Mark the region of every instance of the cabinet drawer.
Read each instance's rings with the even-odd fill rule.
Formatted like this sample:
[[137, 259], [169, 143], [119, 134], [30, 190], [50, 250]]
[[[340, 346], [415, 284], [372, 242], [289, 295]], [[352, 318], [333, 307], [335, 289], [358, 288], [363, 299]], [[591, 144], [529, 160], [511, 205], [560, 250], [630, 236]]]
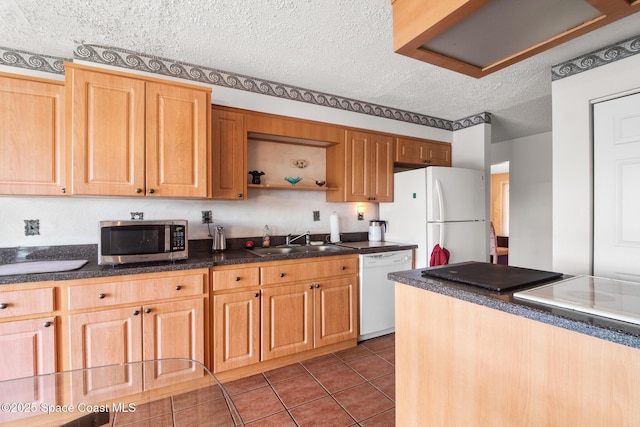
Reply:
[[358, 259], [354, 257], [349, 259], [342, 258], [294, 264], [285, 264], [273, 266], [266, 266], [261, 268], [261, 284], [266, 285], [308, 280], [315, 280], [320, 278], [353, 275], [358, 274]]
[[0, 293], [0, 318], [6, 318], [25, 315], [50, 312], [54, 311], [54, 288], [44, 288], [42, 289], [34, 289], [10, 291]]
[[214, 291], [250, 287], [259, 285], [259, 267], [250, 267], [248, 268], [241, 268], [228, 270], [214, 271], [212, 272], [213, 288]]
[[132, 303], [140, 303], [154, 300], [199, 295], [203, 293], [205, 283], [203, 274], [192, 275], [114, 282], [74, 286], [69, 288], [69, 310], [93, 308], [99, 308], [107, 306]]

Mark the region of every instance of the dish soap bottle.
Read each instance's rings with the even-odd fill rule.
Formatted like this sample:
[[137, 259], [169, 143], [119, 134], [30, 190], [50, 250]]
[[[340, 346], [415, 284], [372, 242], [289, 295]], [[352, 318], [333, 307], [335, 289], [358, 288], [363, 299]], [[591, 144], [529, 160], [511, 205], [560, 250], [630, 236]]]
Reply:
[[265, 225], [263, 231], [263, 239], [262, 246], [265, 247], [270, 247], [270, 230], [268, 225]]

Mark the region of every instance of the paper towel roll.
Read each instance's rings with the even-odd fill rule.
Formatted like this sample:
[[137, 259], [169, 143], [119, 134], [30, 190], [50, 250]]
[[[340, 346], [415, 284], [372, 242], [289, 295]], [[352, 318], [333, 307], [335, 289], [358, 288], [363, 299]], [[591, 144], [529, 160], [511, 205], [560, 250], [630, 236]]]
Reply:
[[340, 242], [340, 238], [339, 225], [338, 215], [334, 212], [330, 217], [330, 234], [331, 232], [330, 239], [331, 243], [335, 243]]

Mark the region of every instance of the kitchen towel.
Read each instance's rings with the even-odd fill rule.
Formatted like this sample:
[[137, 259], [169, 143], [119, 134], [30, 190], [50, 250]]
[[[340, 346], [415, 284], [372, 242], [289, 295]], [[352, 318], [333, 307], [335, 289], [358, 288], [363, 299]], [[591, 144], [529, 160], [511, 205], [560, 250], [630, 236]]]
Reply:
[[433, 249], [431, 254], [430, 263], [430, 267], [448, 264], [450, 253], [446, 248], [442, 248], [439, 244], [436, 244]]

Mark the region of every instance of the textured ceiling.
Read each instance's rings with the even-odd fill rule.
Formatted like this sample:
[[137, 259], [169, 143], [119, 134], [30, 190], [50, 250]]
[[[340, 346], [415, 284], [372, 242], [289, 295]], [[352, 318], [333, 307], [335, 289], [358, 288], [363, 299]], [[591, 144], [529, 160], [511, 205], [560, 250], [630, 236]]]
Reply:
[[497, 142], [551, 130], [551, 66], [636, 35], [640, 32], [640, 12], [634, 15], [490, 75], [479, 80], [395, 54], [392, 47], [391, 0], [72, 0], [0, 0], [0, 46], [49, 55], [72, 58], [76, 43], [107, 45], [191, 63], [450, 120], [456, 120], [485, 111], [493, 114], [493, 141]]

